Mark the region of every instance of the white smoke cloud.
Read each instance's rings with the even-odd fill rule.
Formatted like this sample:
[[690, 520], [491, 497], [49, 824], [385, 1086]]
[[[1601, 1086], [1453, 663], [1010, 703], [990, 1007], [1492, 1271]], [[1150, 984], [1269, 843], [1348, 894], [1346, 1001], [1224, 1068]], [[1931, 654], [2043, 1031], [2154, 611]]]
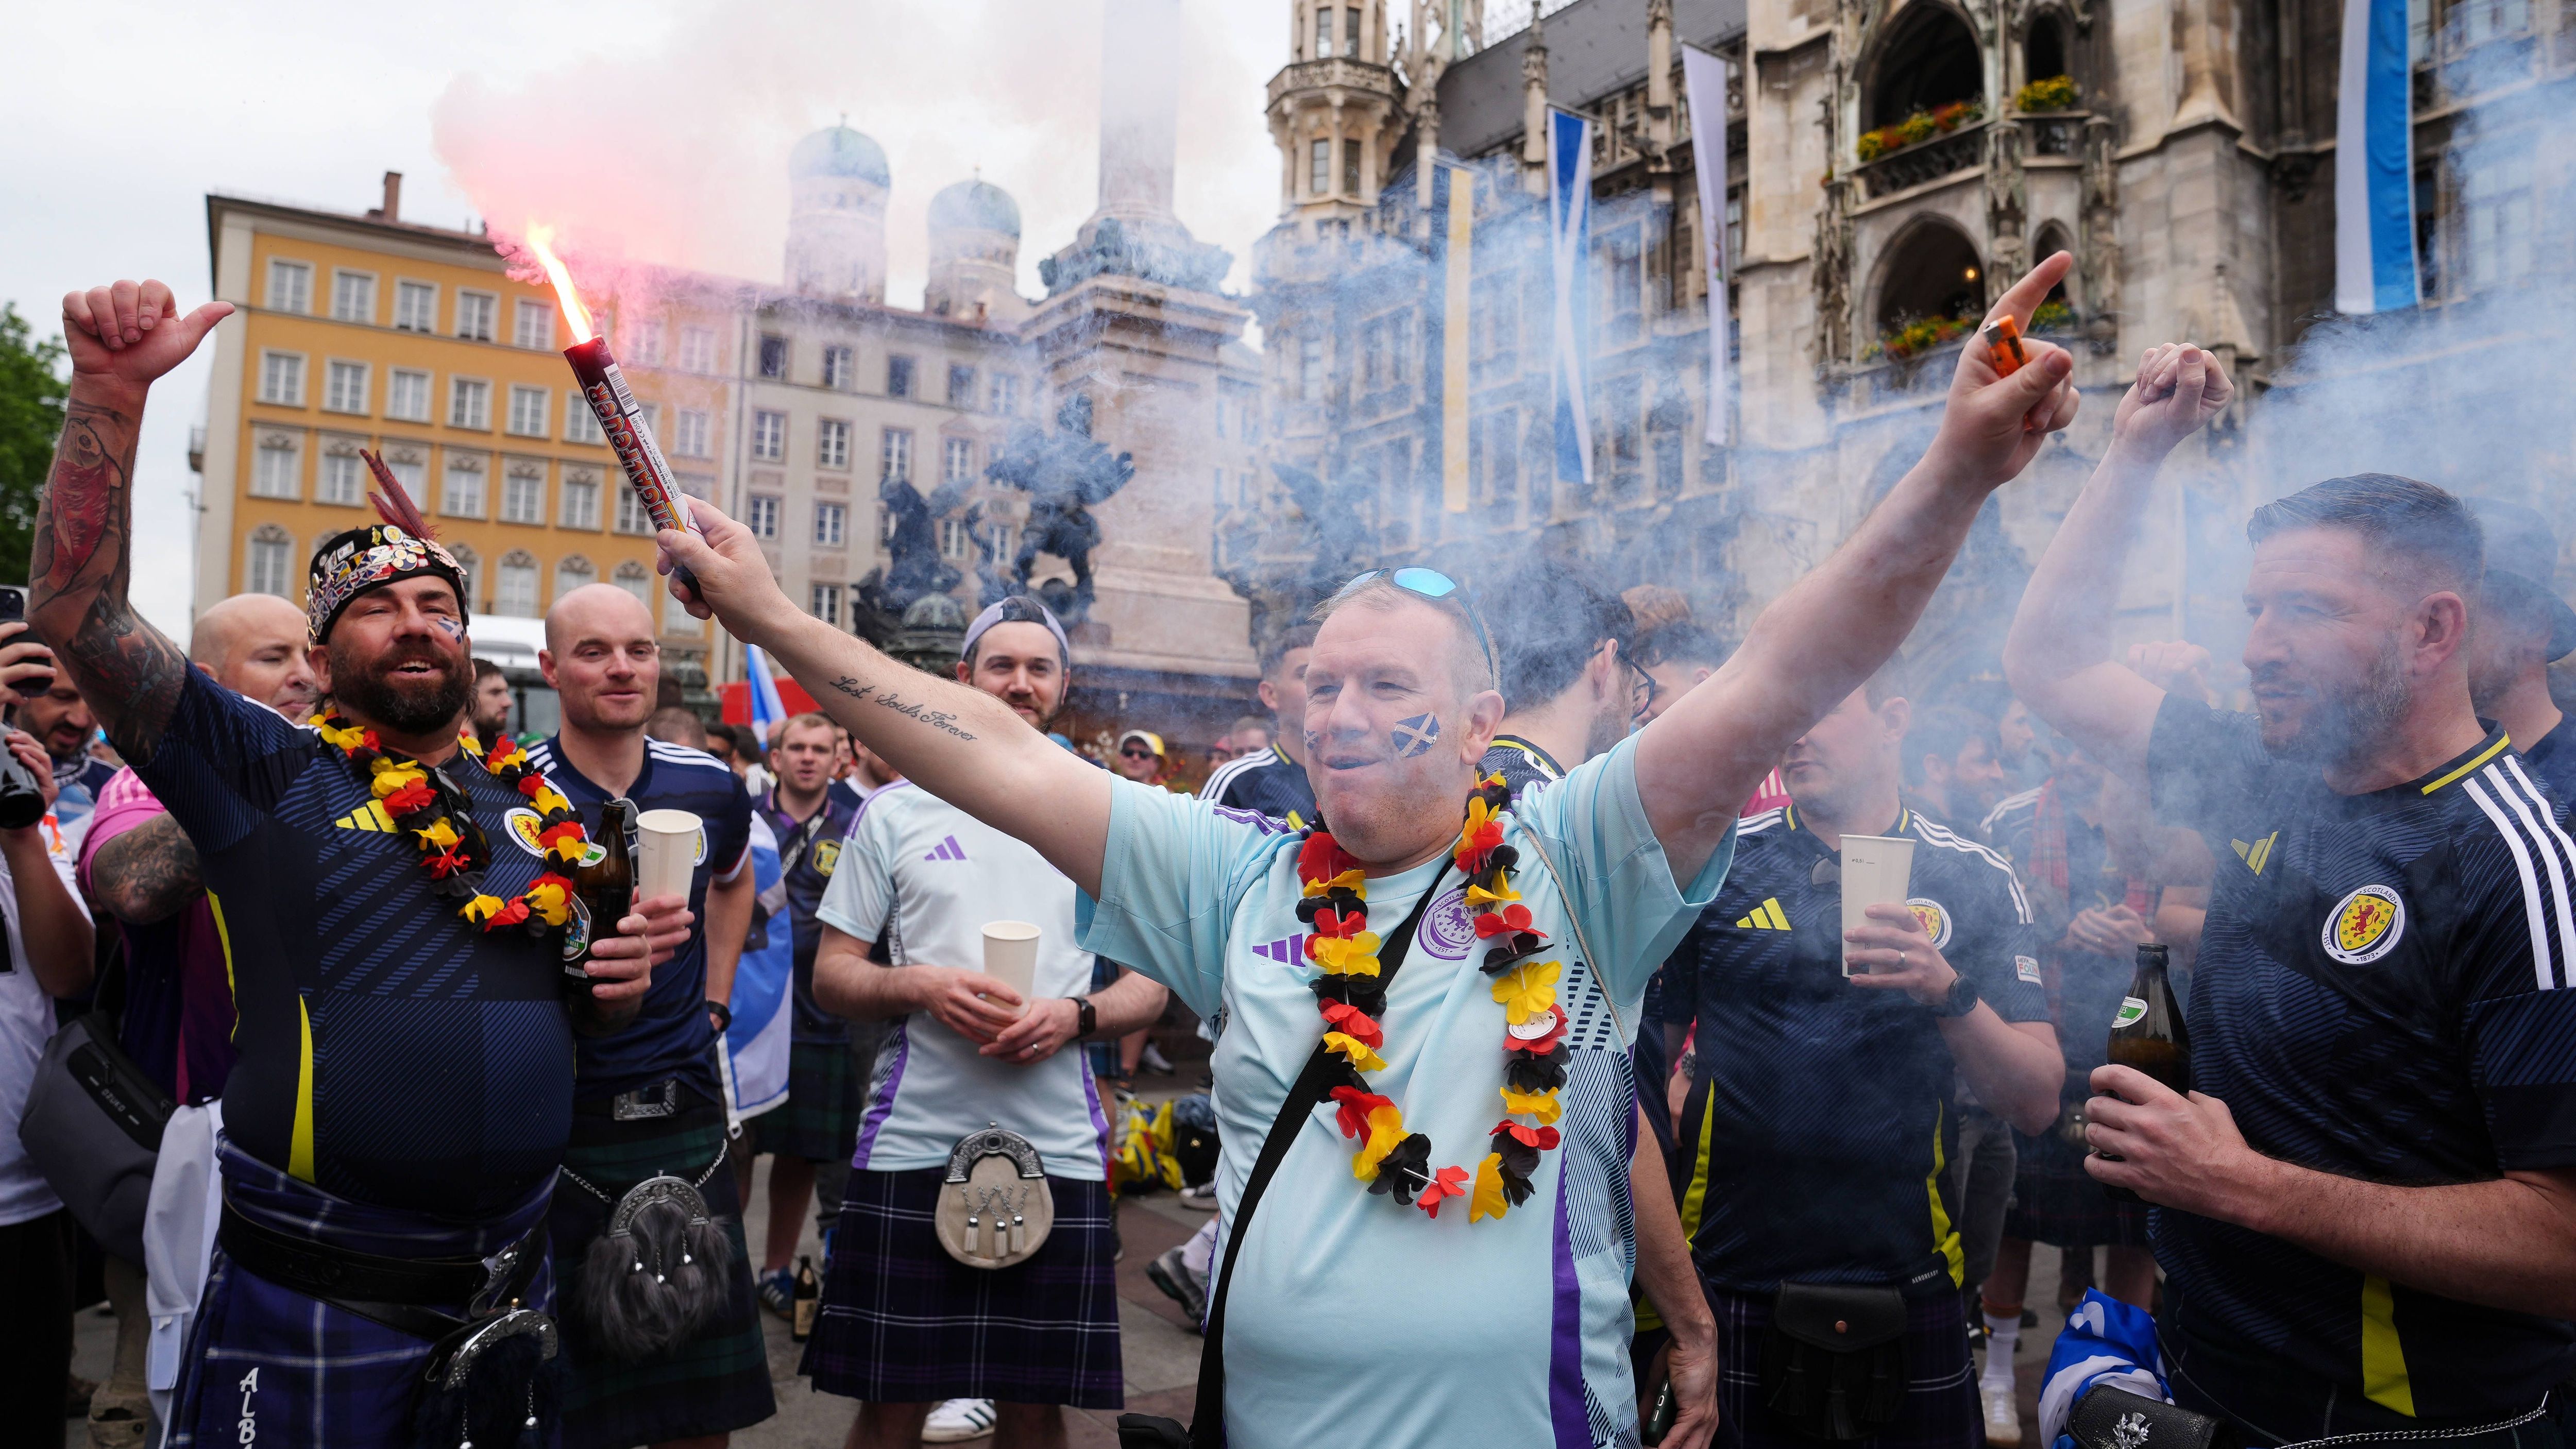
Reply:
[[[511, 74], [461, 73], [433, 106], [435, 145], [454, 182], [500, 232], [548, 219], [582, 252], [763, 280], [779, 278], [788, 206], [786, 155], [799, 137], [843, 118], [886, 148], [893, 177], [888, 219], [889, 301], [918, 306], [926, 271], [926, 207], [937, 190], [977, 173], [1012, 194], [1022, 210], [1021, 288], [1038, 293], [1037, 260], [1065, 244], [1096, 203], [1102, 0], [944, 0], [937, 4], [866, 0], [846, 7], [728, 8], [679, 19], [657, 42], [566, 54], [560, 63]], [[1277, 214], [1279, 164], [1263, 118], [1263, 84], [1284, 58], [1285, 33], [1268, 7], [1223, 0], [1188, 0], [1162, 63], [1181, 76], [1177, 211], [1199, 236], [1235, 252], [1234, 288], [1248, 286], [1248, 250]]]

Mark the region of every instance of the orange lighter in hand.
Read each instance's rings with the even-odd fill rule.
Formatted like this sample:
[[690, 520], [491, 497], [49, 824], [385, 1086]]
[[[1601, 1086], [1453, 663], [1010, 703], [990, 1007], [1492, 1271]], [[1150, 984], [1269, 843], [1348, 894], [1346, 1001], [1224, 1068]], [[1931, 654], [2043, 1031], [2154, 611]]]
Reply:
[[2029, 361], [2022, 344], [2020, 329], [2012, 317], [2007, 314], [1997, 318], [1983, 329], [1982, 337], [1989, 349], [1991, 362], [1998, 376], [2010, 376]]

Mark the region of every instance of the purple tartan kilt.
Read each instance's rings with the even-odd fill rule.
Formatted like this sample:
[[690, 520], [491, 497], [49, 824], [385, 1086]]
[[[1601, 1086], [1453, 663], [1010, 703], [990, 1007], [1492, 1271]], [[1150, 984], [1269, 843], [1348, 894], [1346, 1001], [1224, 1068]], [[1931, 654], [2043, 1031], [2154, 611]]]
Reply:
[[960, 1397], [1109, 1410], [1123, 1407], [1111, 1203], [1106, 1184], [1049, 1177], [1056, 1213], [1052, 1230], [1036, 1256], [1000, 1271], [971, 1268], [951, 1258], [934, 1237], [933, 1220], [944, 1169], [852, 1172], [833, 1244], [819, 1317], [800, 1369], [818, 1389], [874, 1403], [929, 1403]]
[[[1848, 1443], [1872, 1449], [1982, 1449], [1984, 1439], [1981, 1402], [1966, 1336], [1964, 1305], [1959, 1293], [1944, 1292], [1909, 1300], [1903, 1342], [1908, 1393], [1900, 1415], [1876, 1435]], [[1777, 1421], [1764, 1405], [1760, 1388], [1761, 1351], [1772, 1316], [1772, 1297], [1713, 1289], [1710, 1296], [1717, 1315], [1720, 1351], [1719, 1426], [1714, 1449], [1813, 1449], [1823, 1441], [1806, 1438]]]

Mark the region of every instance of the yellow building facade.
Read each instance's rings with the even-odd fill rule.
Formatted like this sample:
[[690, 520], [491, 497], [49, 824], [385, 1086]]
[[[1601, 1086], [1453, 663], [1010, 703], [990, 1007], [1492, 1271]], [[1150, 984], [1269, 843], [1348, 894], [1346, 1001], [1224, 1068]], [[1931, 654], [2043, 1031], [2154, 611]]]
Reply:
[[[210, 195], [207, 215], [216, 294], [238, 309], [220, 328], [202, 448], [196, 607], [245, 591], [304, 600], [306, 564], [319, 541], [373, 519], [361, 447], [379, 451], [469, 574], [475, 616], [538, 618], [562, 592], [595, 581], [625, 586], [655, 611], [670, 649], [702, 666], [710, 636], [657, 586], [651, 531], [559, 354], [569, 340], [550, 291], [512, 279], [487, 236], [390, 220]], [[628, 318], [619, 351], [682, 486], [714, 499], [730, 428], [739, 325], [721, 298], [700, 309], [679, 288], [656, 314]]]

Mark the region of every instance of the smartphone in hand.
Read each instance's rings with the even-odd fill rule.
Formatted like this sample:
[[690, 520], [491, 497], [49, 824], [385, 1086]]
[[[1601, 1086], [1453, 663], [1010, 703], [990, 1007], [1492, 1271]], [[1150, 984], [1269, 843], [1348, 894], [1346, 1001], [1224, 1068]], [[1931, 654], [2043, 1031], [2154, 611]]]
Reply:
[[[0, 623], [25, 621], [27, 591], [21, 586], [0, 584]], [[42, 697], [52, 688], [53, 678], [48, 674], [22, 681], [15, 686], [15, 691], [19, 696], [30, 699]]]

